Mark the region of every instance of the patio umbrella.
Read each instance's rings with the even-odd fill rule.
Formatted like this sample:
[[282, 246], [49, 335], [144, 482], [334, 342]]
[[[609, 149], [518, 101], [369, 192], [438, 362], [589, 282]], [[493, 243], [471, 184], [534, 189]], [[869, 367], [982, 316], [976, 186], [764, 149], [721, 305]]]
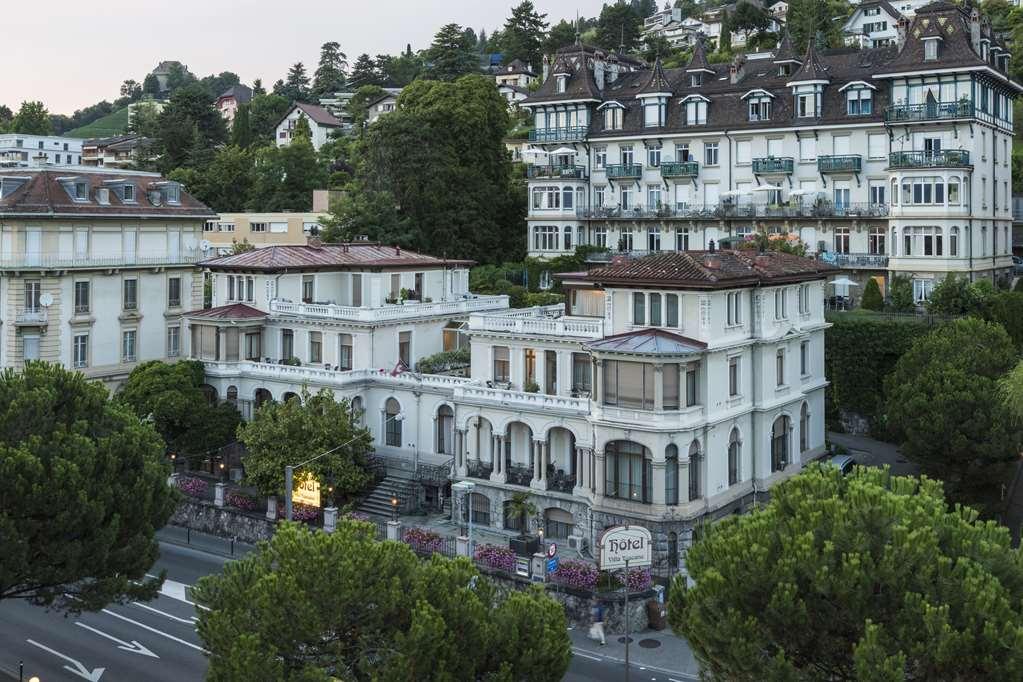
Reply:
[[817, 193], [817, 190], [801, 189], [794, 189], [789, 192], [789, 196], [803, 196], [815, 194]]
[[548, 153], [555, 155], [565, 155], [569, 154], [573, 155], [577, 153], [575, 149], [566, 147], [561, 147]]
[[523, 151], [522, 154], [523, 157], [536, 158], [546, 156], [547, 152], [541, 149], [530, 147]]
[[761, 185], [751, 189], [752, 192], [762, 192], [779, 191], [782, 189], [780, 186], [766, 185]]
[[849, 279], [848, 277], [843, 276], [829, 282], [830, 285], [837, 286], [859, 286], [857, 283]]

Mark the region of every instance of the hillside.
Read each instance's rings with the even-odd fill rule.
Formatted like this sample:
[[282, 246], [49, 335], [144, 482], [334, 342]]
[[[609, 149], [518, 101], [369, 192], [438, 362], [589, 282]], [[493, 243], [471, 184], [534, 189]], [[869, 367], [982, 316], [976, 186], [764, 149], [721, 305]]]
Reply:
[[125, 107], [84, 126], [68, 131], [65, 135], [69, 137], [88, 138], [108, 137], [122, 134], [127, 131], [129, 123], [129, 108]]

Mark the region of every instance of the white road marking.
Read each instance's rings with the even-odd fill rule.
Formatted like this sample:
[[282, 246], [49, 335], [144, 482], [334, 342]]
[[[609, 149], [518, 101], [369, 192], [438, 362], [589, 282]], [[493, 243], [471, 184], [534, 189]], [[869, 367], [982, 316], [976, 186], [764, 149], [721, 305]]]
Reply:
[[86, 629], [94, 633], [110, 640], [118, 644], [118, 648], [128, 652], [135, 653], [150, 657], [159, 659], [159, 656], [137, 641], [133, 639], [130, 643], [122, 640], [89, 625], [76, 621], [75, 625]]
[[133, 602], [134, 605], [152, 612], [160, 614], [175, 621], [189, 625], [194, 626], [195, 622], [195, 618], [182, 618], [147, 605], [140, 602]]
[[111, 611], [103, 608], [102, 612], [117, 618], [135, 625], [153, 633], [158, 634], [169, 639], [209, 655], [208, 651], [201, 647], [159, 630]]
[[603, 659], [599, 657], [590, 655], [585, 653], [578, 649], [572, 649], [574, 654], [591, 660], [598, 661], [602, 661]]
[[27, 639], [26, 642], [34, 646], [44, 650], [56, 656], [73, 664], [75, 667], [66, 665], [62, 667], [76, 675], [92, 682], [99, 682], [106, 668], [96, 668], [91, 671], [80, 662], [66, 655], [54, 650], [31, 639]]
[[[211, 610], [207, 607], [187, 599], [187, 590], [194, 586], [174, 581], [168, 579], [164, 581], [160, 591], [160, 594], [185, 603], [202, 610], [208, 611]], [[146, 577], [157, 578], [158, 576], [146, 573]]]

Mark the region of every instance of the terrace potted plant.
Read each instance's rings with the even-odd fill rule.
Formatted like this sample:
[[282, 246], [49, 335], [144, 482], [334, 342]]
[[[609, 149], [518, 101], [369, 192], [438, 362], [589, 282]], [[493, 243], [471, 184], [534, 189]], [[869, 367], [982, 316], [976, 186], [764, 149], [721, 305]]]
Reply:
[[538, 513], [537, 507], [530, 501], [528, 493], [520, 492], [514, 494], [507, 504], [509, 516], [520, 518], [520, 536], [509, 539], [509, 547], [521, 556], [531, 556], [539, 549], [539, 541], [537, 537], [527, 535], [527, 519]]

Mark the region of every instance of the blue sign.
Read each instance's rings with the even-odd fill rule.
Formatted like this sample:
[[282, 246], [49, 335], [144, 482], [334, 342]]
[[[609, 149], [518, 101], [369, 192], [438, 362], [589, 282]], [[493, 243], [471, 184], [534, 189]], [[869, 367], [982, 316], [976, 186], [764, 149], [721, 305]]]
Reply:
[[549, 574], [553, 573], [557, 570], [559, 561], [557, 556], [547, 559], [547, 573]]

